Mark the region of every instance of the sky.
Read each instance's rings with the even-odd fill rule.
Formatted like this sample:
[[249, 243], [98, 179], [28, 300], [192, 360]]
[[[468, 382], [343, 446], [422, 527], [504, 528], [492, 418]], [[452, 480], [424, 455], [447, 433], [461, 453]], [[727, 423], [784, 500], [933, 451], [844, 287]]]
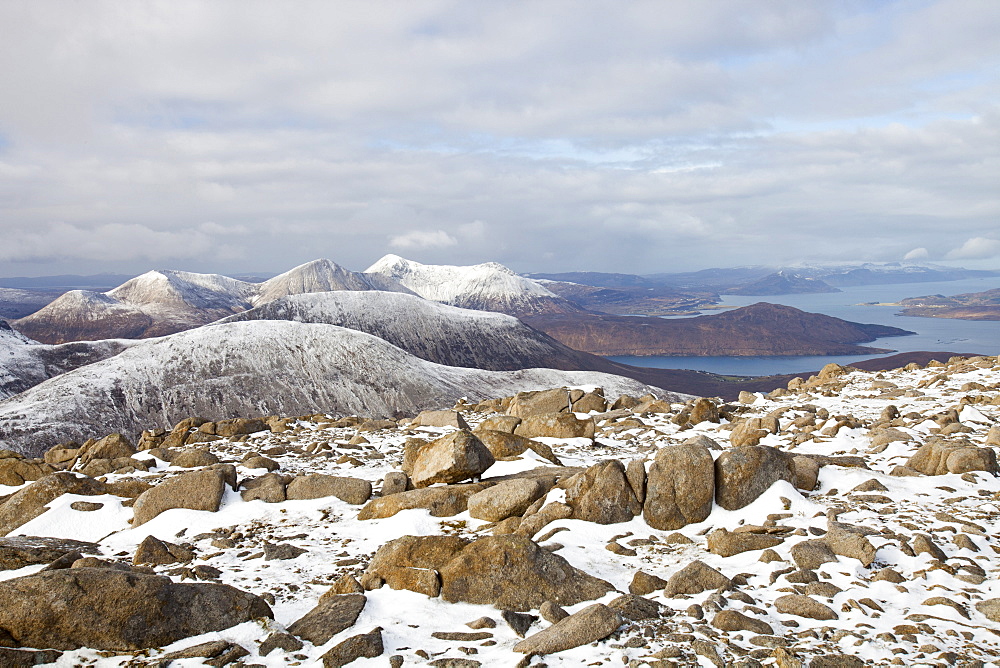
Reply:
[[155, 268], [224, 273], [281, 271], [321, 256], [358, 271], [388, 252], [426, 263], [463, 264], [497, 261], [523, 272], [594, 271], [650, 273], [757, 264], [917, 261], [1000, 269], [1000, 3], [995, 0], [887, 1], [730, 0], [473, 2], [438, 0], [302, 2], [4, 0], [0, 5], [0, 276], [141, 272]]

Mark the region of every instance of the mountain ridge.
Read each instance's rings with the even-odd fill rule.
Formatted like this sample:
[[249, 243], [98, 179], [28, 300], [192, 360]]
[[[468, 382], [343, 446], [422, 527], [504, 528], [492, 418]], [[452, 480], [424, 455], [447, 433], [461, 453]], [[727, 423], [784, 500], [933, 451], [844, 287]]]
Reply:
[[542, 369], [498, 371], [451, 367], [422, 360], [372, 335], [332, 325], [276, 321], [251, 321], [221, 324], [138, 342], [115, 356], [62, 374], [0, 403], [0, 440], [9, 448], [36, 456], [58, 442], [85, 439], [118, 430], [134, 440], [145, 425], [160, 424], [167, 428], [185, 417], [200, 416], [208, 419], [279, 414], [337, 413], [377, 415], [413, 414], [425, 409], [445, 408], [461, 395], [476, 399], [564, 385], [598, 385], [613, 393], [667, 392], [630, 379], [597, 372]]

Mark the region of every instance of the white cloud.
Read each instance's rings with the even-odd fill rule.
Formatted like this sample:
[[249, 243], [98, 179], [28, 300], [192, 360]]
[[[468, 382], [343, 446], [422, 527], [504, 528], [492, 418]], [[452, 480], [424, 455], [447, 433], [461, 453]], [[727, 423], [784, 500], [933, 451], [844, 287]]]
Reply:
[[458, 240], [443, 230], [427, 231], [418, 231], [407, 232], [406, 234], [394, 236], [390, 239], [389, 245], [393, 248], [407, 250], [411, 249], [416, 250], [435, 248], [445, 248], [458, 245]]
[[1000, 240], [983, 237], [975, 237], [969, 239], [960, 247], [951, 251], [946, 255], [947, 259], [962, 260], [990, 259], [1000, 257]]
[[925, 259], [929, 258], [930, 254], [927, 248], [919, 247], [911, 250], [905, 254], [903, 259], [907, 261], [912, 261]]

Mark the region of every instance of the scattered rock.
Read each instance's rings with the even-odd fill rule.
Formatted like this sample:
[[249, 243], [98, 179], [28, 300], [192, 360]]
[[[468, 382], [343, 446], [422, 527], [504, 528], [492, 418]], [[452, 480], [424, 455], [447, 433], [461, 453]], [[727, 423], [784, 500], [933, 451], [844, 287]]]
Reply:
[[420, 488], [436, 483], [457, 483], [480, 475], [493, 465], [495, 459], [488, 449], [472, 432], [461, 430], [442, 437], [424, 445], [416, 452], [412, 468], [408, 470], [404, 463], [404, 469], [415, 487]]
[[737, 631], [748, 631], [760, 635], [772, 635], [774, 632], [771, 625], [761, 620], [756, 619], [733, 610], [722, 610], [715, 615], [710, 624], [719, 630], [732, 632]]
[[132, 522], [133, 528], [146, 523], [167, 510], [182, 508], [203, 511], [216, 512], [221, 502], [228, 477], [223, 469], [203, 469], [203, 470], [185, 473], [165, 481], [140, 495], [133, 506], [134, 514]]
[[520, 418], [570, 411], [571, 399], [570, 391], [564, 388], [555, 388], [555, 389], [517, 393], [512, 400], [507, 410], [508, 415]]
[[799, 568], [813, 570], [825, 563], [836, 562], [837, 558], [830, 546], [822, 539], [802, 541], [792, 546], [791, 551], [791, 555], [796, 564]]
[[276, 649], [281, 649], [287, 652], [296, 652], [304, 647], [304, 643], [294, 636], [288, 633], [278, 632], [273, 633], [260, 644], [258, 651], [261, 656], [266, 656]]
[[199, 448], [188, 448], [175, 455], [171, 461], [171, 465], [186, 468], [192, 468], [210, 466], [219, 463], [219, 458], [210, 452]]
[[150, 535], [145, 538], [137, 548], [133, 558], [133, 564], [139, 565], [143, 564], [158, 565], [191, 561], [195, 555], [193, 551], [182, 546], [160, 540], [154, 536]]
[[774, 607], [779, 613], [819, 620], [835, 620], [840, 617], [829, 607], [805, 595], [790, 594], [779, 597], [774, 601]]
[[727, 557], [749, 551], [761, 550], [773, 547], [782, 543], [783, 539], [776, 536], [763, 534], [730, 532], [723, 528], [712, 531], [708, 536], [707, 543], [709, 551], [720, 556]]
[[681, 594], [696, 594], [703, 591], [723, 588], [727, 589], [732, 586], [732, 581], [720, 572], [701, 561], [697, 560], [692, 562], [670, 577], [664, 589], [664, 596], [668, 598]]
[[609, 607], [616, 611], [625, 619], [636, 621], [652, 619], [658, 619], [661, 615], [661, 611], [664, 606], [657, 602], [639, 595], [631, 594], [626, 594], [620, 596], [609, 603]]
[[339, 643], [321, 656], [324, 668], [340, 668], [360, 658], [374, 658], [382, 655], [384, 650], [381, 632], [381, 627], [377, 627], [370, 632], [353, 636]]
[[509, 517], [522, 515], [530, 505], [547, 493], [549, 486], [539, 479], [519, 478], [501, 482], [493, 486], [478, 492], [468, 498], [468, 511], [472, 517], [492, 522], [498, 522]]
[[622, 623], [621, 617], [609, 607], [601, 604], [594, 604], [554, 624], [548, 628], [514, 645], [514, 651], [529, 655], [542, 655], [556, 653], [601, 640], [615, 631]]
[[532, 439], [541, 437], [558, 438], [593, 438], [596, 430], [595, 422], [592, 418], [578, 419], [573, 413], [560, 413], [556, 414], [547, 414], [525, 417], [515, 430], [515, 434]]
[[358, 519], [363, 520], [388, 518], [403, 510], [419, 508], [428, 510], [431, 515], [437, 517], [447, 517], [456, 515], [467, 510], [468, 499], [477, 492], [489, 487], [490, 483], [472, 483], [406, 491], [373, 499], [366, 504], [359, 512]]
[[667, 585], [667, 581], [655, 576], [640, 570], [635, 573], [629, 587], [629, 592], [636, 595], [645, 596], [663, 588]]
[[0, 538], [0, 570], [13, 570], [36, 564], [49, 564], [68, 554], [78, 554], [82, 553], [99, 554], [99, 548], [96, 543], [47, 537], [23, 536]]
[[572, 605], [597, 598], [614, 589], [610, 584], [576, 569], [562, 558], [541, 548], [528, 538], [515, 535], [501, 535], [482, 538], [471, 543], [440, 570], [442, 584], [441, 595], [446, 601], [491, 604], [501, 609], [520, 611], [536, 609], [547, 600], [562, 605]]
[[502, 618], [515, 633], [517, 635], [523, 638], [528, 630], [534, 622], [538, 620], [538, 616], [513, 611], [505, 610], [501, 613]]
[[44, 513], [48, 504], [63, 494], [98, 495], [105, 493], [105, 485], [97, 480], [67, 472], [56, 472], [31, 483], [16, 492], [0, 505], [0, 536], [4, 536]]
[[348, 594], [335, 596], [325, 597], [311, 610], [288, 627], [288, 633], [313, 643], [317, 646], [324, 644], [334, 636], [344, 630], [353, 626], [367, 602], [367, 598], [360, 594]]
[[349, 504], [356, 505], [364, 504], [371, 497], [372, 486], [369, 481], [351, 477], [344, 477], [319, 474], [308, 474], [293, 478], [288, 484], [285, 490], [287, 500], [301, 500], [321, 498], [333, 496]]
[[451, 410], [430, 410], [419, 413], [410, 426], [433, 427], [439, 428], [450, 427], [462, 430], [467, 430], [470, 428], [461, 413]]

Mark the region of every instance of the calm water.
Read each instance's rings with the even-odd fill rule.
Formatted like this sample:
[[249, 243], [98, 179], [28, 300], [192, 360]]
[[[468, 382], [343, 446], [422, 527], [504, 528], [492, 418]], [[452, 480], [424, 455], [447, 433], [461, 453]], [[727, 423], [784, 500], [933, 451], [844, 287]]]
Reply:
[[[946, 282], [850, 287], [836, 293], [756, 297], [738, 296], [724, 296], [722, 305], [738, 307], [763, 301], [791, 306], [806, 311], [824, 314], [856, 322], [888, 325], [915, 332], [912, 336], [883, 338], [866, 345], [891, 349], [898, 352], [932, 350], [989, 354], [1000, 354], [1000, 321], [972, 321], [898, 316], [899, 306], [867, 305], [871, 303], [893, 303], [905, 298], [933, 294], [951, 295], [969, 292], [977, 292], [1000, 287], [1000, 277]], [[881, 355], [861, 356], [730, 357], [648, 357], [618, 356], [609, 359], [633, 365], [663, 368], [704, 370], [716, 373], [747, 376], [797, 373], [817, 370], [829, 362], [843, 364], [880, 357]]]

